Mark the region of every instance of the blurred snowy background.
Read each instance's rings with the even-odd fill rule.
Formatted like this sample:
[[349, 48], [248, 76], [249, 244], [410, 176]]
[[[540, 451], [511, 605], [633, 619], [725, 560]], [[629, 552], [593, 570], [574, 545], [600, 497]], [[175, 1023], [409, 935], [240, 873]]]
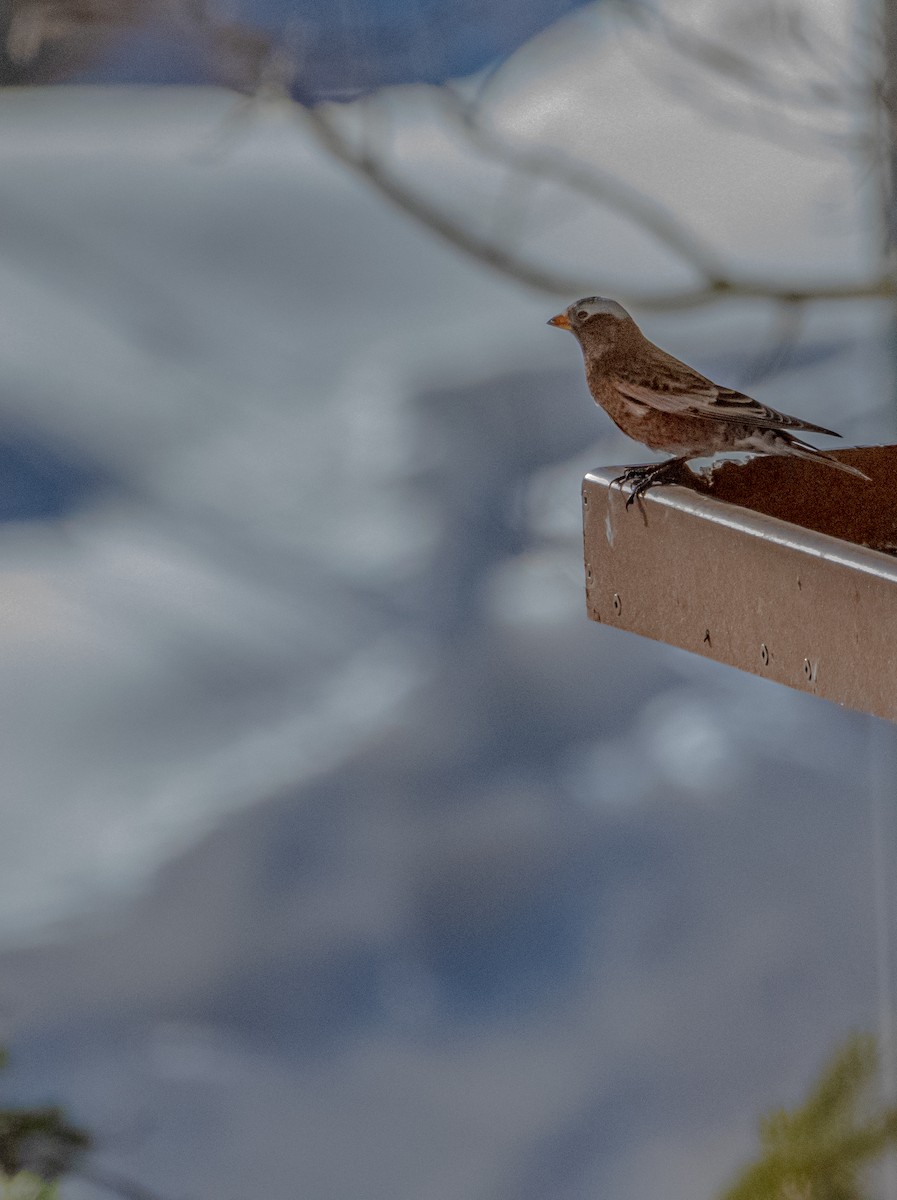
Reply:
[[[880, 855], [878, 908], [872, 879], [890, 742], [870, 719], [585, 620], [579, 482], [590, 465], [643, 458], [589, 400], [575, 343], [544, 324], [572, 295], [525, 287], [434, 235], [327, 150], [304, 109], [209, 87], [130, 88], [84, 85], [0, 90], [0, 1037], [12, 1055], [0, 1084], [8, 1102], [59, 1101], [97, 1137], [97, 1159], [165, 1197], [404, 1200], [692, 1200], [711, 1195], [752, 1152], [757, 1111], [795, 1099], [841, 1036], [876, 1027], [889, 998], [885, 880], [894, 867], [891, 841]], [[488, 83], [490, 126], [520, 145], [575, 155], [680, 215], [734, 272], [795, 287], [872, 278], [882, 258], [880, 184], [862, 138], [869, 110], [817, 100], [805, 129], [760, 87], [745, 107], [727, 71], [704, 77], [652, 24], [599, 4], [557, 6]], [[783, 308], [758, 298], [669, 311], [638, 300], [689, 291], [694, 271], [646, 227], [551, 180], [526, 185], [446, 117], [438, 67], [405, 86], [354, 80], [359, 99], [326, 113], [353, 146], [370, 143], [413, 190], [552, 271], [629, 302], [649, 336], [717, 378], [864, 443], [894, 440], [888, 305], [871, 299]], [[869, 60], [867, 12], [830, 0], [813, 8], [829, 51], [847, 64]], [[737, 4], [676, 5], [695, 33], [739, 39]], [[87, 1200], [96, 1189], [75, 1180], [63, 1196]]]

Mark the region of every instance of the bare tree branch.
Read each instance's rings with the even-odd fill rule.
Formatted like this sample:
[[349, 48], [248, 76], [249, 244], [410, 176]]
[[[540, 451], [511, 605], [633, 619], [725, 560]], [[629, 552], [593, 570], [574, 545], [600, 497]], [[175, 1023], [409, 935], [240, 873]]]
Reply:
[[313, 132], [321, 144], [336, 158], [354, 170], [397, 207], [457, 249], [482, 264], [537, 291], [563, 297], [587, 294], [600, 286], [602, 290], [618, 295], [642, 310], [668, 311], [701, 306], [725, 298], [770, 300], [791, 305], [817, 301], [890, 298], [897, 295], [897, 282], [889, 275], [856, 280], [821, 281], [801, 287], [762, 278], [717, 277], [701, 282], [693, 288], [666, 292], [638, 293], [623, 283], [554, 271], [529, 261], [473, 231], [410, 188], [367, 151], [356, 151], [321, 108], [308, 109], [293, 105], [293, 111]]
[[511, 247], [477, 231], [408, 184], [390, 168], [381, 151], [366, 135], [358, 144], [345, 134], [327, 109], [291, 103], [283, 80], [276, 77], [273, 84], [247, 97], [250, 109], [258, 102], [278, 95], [328, 152], [357, 173], [392, 204], [448, 244], [483, 265], [534, 290], [565, 298], [598, 290], [614, 293], [643, 310], [667, 311], [702, 306], [724, 298], [769, 300], [789, 309], [809, 302], [891, 298], [897, 295], [897, 277], [886, 271], [868, 278], [821, 280], [798, 286], [762, 276], [738, 275], [729, 270], [719, 252], [660, 204], [608, 172], [578, 162], [549, 148], [514, 144], [480, 119], [483, 93], [494, 83], [494, 73], [472, 103], [448, 88], [441, 91], [443, 107], [455, 118], [475, 145], [519, 175], [533, 180], [558, 183], [626, 217], [674, 252], [700, 276], [695, 286], [660, 292], [635, 292], [625, 284], [553, 269], [527, 259]]
[[[836, 46], [817, 28], [810, 33], [792, 15], [777, 43], [787, 36], [789, 45], [805, 55], [810, 65], [801, 85], [793, 84], [797, 55], [789, 55], [786, 72], [758, 66], [757, 59], [678, 20], [649, 0], [625, 0], [625, 18], [662, 37], [664, 46], [686, 60], [686, 71], [677, 71], [669, 56], [651, 58], [652, 76], [662, 75], [669, 90], [717, 121], [804, 154], [817, 154], [833, 147], [844, 150], [866, 149], [870, 138], [856, 128], [858, 117], [869, 109], [870, 80], [867, 63], [848, 61], [844, 51]], [[718, 88], [708, 94], [708, 74], [728, 89], [741, 89], [738, 99], [727, 98]], [[822, 124], [816, 117], [821, 112], [830, 118]], [[703, 71], [702, 77], [695, 79], [695, 66]]]
[[[845, 64], [845, 53], [829, 39], [824, 45], [820, 31], [816, 30], [811, 37], [805, 29], [798, 31], [793, 20], [788, 31], [789, 45], [803, 51], [811, 62], [816, 79], [805, 79], [802, 86], [794, 86], [795, 63], [793, 54], [789, 56], [787, 78], [759, 65], [756, 58], [725, 42], [709, 36], [693, 26], [672, 16], [668, 10], [646, 0], [626, 0], [626, 11], [629, 16], [660, 32], [666, 46], [724, 79], [726, 83], [748, 89], [778, 107], [784, 104], [816, 111], [821, 107], [843, 111], [859, 99], [866, 86], [865, 71], [854, 70], [854, 64]], [[822, 54], [827, 52], [830, 60], [822, 63]]]
[[726, 272], [722, 257], [706, 242], [659, 203], [609, 172], [579, 162], [562, 153], [546, 148], [515, 145], [480, 121], [476, 107], [467, 103], [449, 88], [444, 88], [444, 103], [460, 121], [471, 140], [484, 151], [501, 160], [520, 174], [560, 183], [596, 203], [621, 213], [671, 249], [709, 281], [723, 280]]

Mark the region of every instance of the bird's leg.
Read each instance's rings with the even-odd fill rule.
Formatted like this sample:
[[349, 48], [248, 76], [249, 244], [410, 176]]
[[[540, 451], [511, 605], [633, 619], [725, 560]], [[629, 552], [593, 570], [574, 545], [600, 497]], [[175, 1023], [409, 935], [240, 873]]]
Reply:
[[676, 482], [680, 480], [683, 466], [688, 459], [684, 456], [672, 458], [662, 462], [635, 466], [629, 468], [613, 480], [611, 484], [633, 484], [625, 505], [627, 509], [648, 489], [659, 484]]

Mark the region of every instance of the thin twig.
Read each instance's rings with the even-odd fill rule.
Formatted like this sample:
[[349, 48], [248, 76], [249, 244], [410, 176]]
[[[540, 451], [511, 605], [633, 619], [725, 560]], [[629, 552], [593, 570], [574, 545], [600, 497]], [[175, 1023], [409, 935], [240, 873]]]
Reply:
[[754, 360], [741, 374], [741, 387], [752, 387], [787, 368], [788, 363], [798, 346], [806, 312], [805, 305], [785, 304], [778, 307], [775, 322], [774, 334], [771, 345]]
[[72, 1168], [68, 1173], [104, 1190], [117, 1195], [123, 1200], [167, 1200], [167, 1198], [149, 1189], [127, 1176], [115, 1171], [81, 1164]]

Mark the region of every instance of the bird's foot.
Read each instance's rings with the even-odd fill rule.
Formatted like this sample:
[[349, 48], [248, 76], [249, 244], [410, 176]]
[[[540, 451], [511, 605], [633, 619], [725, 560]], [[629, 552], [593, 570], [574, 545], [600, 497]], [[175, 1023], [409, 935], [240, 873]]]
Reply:
[[661, 462], [630, 467], [612, 481], [612, 485], [618, 483], [621, 487], [626, 484], [633, 485], [625, 503], [626, 510], [649, 489], [656, 485], [680, 482], [685, 459], [677, 457]]

